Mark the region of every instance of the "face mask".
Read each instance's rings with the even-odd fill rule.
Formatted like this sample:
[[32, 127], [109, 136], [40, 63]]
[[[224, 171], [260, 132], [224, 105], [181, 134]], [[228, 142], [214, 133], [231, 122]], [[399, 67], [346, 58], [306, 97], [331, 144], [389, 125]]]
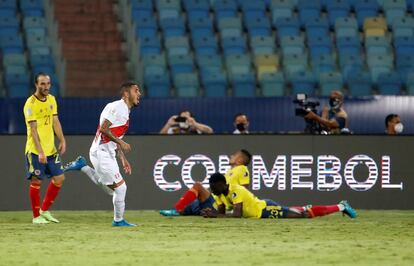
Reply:
[[329, 100], [329, 104], [332, 109], [339, 109], [340, 105], [340, 100], [336, 98], [330, 98]]
[[240, 131], [244, 131], [246, 128], [244, 123], [240, 123], [236, 125], [236, 128]]
[[404, 128], [402, 123], [398, 123], [394, 126], [394, 130], [395, 130], [397, 134], [399, 134], [403, 132], [403, 128]]

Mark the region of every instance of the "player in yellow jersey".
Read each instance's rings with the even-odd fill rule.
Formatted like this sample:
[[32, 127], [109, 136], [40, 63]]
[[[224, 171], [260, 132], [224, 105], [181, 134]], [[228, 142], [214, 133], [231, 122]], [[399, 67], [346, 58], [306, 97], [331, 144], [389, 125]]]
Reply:
[[[48, 210], [53, 203], [57, 196], [64, 180], [64, 177], [59, 155], [65, 153], [66, 147], [66, 143], [60, 122], [58, 118], [57, 105], [55, 97], [49, 94], [51, 83], [50, 77], [44, 73], [38, 73], [35, 78], [35, 93], [27, 99], [23, 109], [27, 130], [27, 139], [25, 151], [26, 157], [27, 178], [30, 182], [29, 192], [33, 214], [33, 218], [32, 222], [35, 224], [46, 224], [50, 222], [59, 223], [57, 219], [53, 217]], [[42, 179], [52, 178], [41, 206], [40, 205], [40, 188]], [[60, 143], [57, 150], [55, 146], [55, 133]]]
[[[213, 208], [215, 201], [214, 196], [203, 186], [201, 182], [196, 182], [180, 199], [175, 205], [175, 209], [169, 210], [161, 210], [160, 213], [165, 216], [190, 215], [200, 215], [200, 211], [205, 208]], [[230, 156], [230, 164], [231, 168], [225, 174], [226, 179], [229, 184], [235, 184], [247, 187], [250, 183], [250, 175], [247, 167], [251, 161], [252, 155], [246, 150], [243, 149], [236, 152]]]
[[[341, 201], [338, 205], [328, 205], [305, 207], [290, 207], [282, 206], [272, 200], [260, 200], [252, 193], [244, 187], [234, 184], [228, 184], [226, 179], [226, 177], [219, 173], [211, 175], [209, 181], [210, 185], [210, 189], [217, 197], [216, 202], [218, 206], [217, 210], [210, 208], [201, 209], [201, 214], [206, 217], [216, 218], [217, 217], [228, 217], [239, 218], [243, 217], [248, 218], [313, 218], [318, 216], [322, 216], [337, 212], [341, 212], [351, 218], [356, 218], [357, 214], [355, 210], [345, 201]], [[225, 202], [229, 203], [233, 205], [233, 212], [230, 214], [226, 214], [225, 209]]]

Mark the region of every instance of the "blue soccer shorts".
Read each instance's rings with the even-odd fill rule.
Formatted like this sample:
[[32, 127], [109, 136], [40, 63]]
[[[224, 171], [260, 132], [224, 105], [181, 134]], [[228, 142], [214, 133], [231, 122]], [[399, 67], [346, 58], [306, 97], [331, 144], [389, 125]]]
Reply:
[[47, 157], [47, 164], [42, 164], [39, 162], [38, 155], [31, 153], [26, 153], [26, 179], [30, 179], [34, 176], [41, 180], [45, 178], [50, 178], [50, 177], [62, 175], [63, 173], [62, 167], [59, 154], [57, 153], [53, 155]]
[[194, 201], [185, 208], [184, 211], [183, 215], [200, 215], [202, 209], [210, 208], [213, 209], [215, 201], [211, 194], [204, 202], [199, 202], [201, 201], [197, 200]]
[[289, 207], [281, 206], [280, 204], [269, 199], [265, 199], [264, 201], [266, 202], [266, 206], [262, 211], [261, 219], [262, 218], [286, 218], [289, 210]]

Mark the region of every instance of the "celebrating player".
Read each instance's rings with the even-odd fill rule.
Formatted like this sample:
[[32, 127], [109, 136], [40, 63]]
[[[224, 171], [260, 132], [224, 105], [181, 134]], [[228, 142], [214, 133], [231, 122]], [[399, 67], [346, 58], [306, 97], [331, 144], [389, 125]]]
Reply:
[[[180, 199], [175, 205], [175, 209], [167, 210], [161, 210], [160, 213], [165, 216], [192, 215], [200, 215], [200, 211], [205, 208], [213, 208], [215, 201], [214, 197], [211, 194], [200, 182], [196, 182]], [[250, 181], [250, 177], [247, 165], [250, 163], [252, 156], [247, 150], [241, 149], [230, 156], [230, 168], [225, 175], [226, 179], [229, 184], [235, 184], [248, 187]]]
[[116, 154], [121, 162], [125, 173], [130, 175], [133, 172], [131, 166], [125, 156], [131, 149], [130, 145], [124, 141], [122, 139], [129, 126], [129, 115], [132, 108], [138, 105], [141, 94], [138, 85], [132, 82], [128, 82], [121, 85], [121, 93], [122, 99], [107, 104], [100, 116], [99, 126], [92, 144], [90, 148], [89, 156], [94, 168], [87, 165], [84, 157], [80, 156], [74, 161], [65, 166], [64, 171], [76, 170], [80, 170], [86, 174], [95, 184], [102, 188], [105, 192], [113, 197], [114, 213], [114, 217], [113, 226], [135, 226], [137, 225], [129, 223], [123, 218], [125, 207], [125, 199], [127, 188], [125, 181], [120, 173], [118, 164], [116, 158]]
[[[56, 199], [64, 180], [64, 176], [61, 166], [59, 154], [64, 154], [66, 149], [66, 142], [58, 116], [56, 98], [49, 94], [51, 83], [50, 77], [44, 73], [38, 73], [35, 78], [35, 93], [27, 99], [23, 109], [24, 113], [27, 130], [27, 139], [25, 151], [26, 157], [27, 177], [30, 181], [29, 193], [33, 214], [32, 224], [46, 224], [50, 222], [59, 223], [57, 219], [53, 217], [48, 210]], [[42, 206], [40, 206], [40, 190], [41, 182], [45, 177], [52, 178], [43, 201]], [[57, 150], [55, 146], [54, 137], [55, 133], [60, 143]]]
[[[330, 205], [303, 207], [285, 207], [271, 200], [261, 200], [256, 197], [249, 191], [245, 188], [241, 186], [233, 184], [227, 184], [226, 179], [221, 173], [215, 173], [209, 178], [210, 188], [213, 194], [217, 196], [216, 202], [218, 206], [217, 210], [210, 208], [202, 210], [201, 214], [206, 217], [230, 217], [239, 218], [243, 217], [248, 218], [312, 218], [326, 215], [337, 212], [341, 212], [351, 218], [357, 218], [357, 213], [345, 200], [336, 205]], [[233, 210], [232, 214], [225, 214], [225, 204], [227, 204], [229, 203], [233, 206]]]

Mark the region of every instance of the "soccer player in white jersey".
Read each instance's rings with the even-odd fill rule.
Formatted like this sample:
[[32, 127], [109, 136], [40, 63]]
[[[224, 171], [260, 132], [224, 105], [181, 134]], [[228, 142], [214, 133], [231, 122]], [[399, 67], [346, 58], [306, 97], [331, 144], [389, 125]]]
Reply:
[[117, 155], [121, 162], [125, 173], [130, 175], [133, 172], [131, 166], [125, 156], [125, 154], [131, 151], [131, 146], [122, 139], [129, 126], [129, 116], [131, 109], [139, 104], [141, 94], [138, 85], [132, 82], [128, 82], [121, 85], [121, 93], [122, 99], [107, 104], [101, 114], [98, 129], [95, 137], [91, 146], [89, 155], [93, 168], [87, 165], [85, 158], [79, 156], [76, 160], [69, 163], [64, 167], [64, 171], [80, 170], [86, 174], [95, 184], [99, 186], [108, 194], [112, 196], [114, 208], [114, 215], [113, 226], [135, 226], [137, 225], [129, 223], [123, 218], [125, 207], [125, 199], [127, 187], [125, 181], [120, 173], [116, 157]]

